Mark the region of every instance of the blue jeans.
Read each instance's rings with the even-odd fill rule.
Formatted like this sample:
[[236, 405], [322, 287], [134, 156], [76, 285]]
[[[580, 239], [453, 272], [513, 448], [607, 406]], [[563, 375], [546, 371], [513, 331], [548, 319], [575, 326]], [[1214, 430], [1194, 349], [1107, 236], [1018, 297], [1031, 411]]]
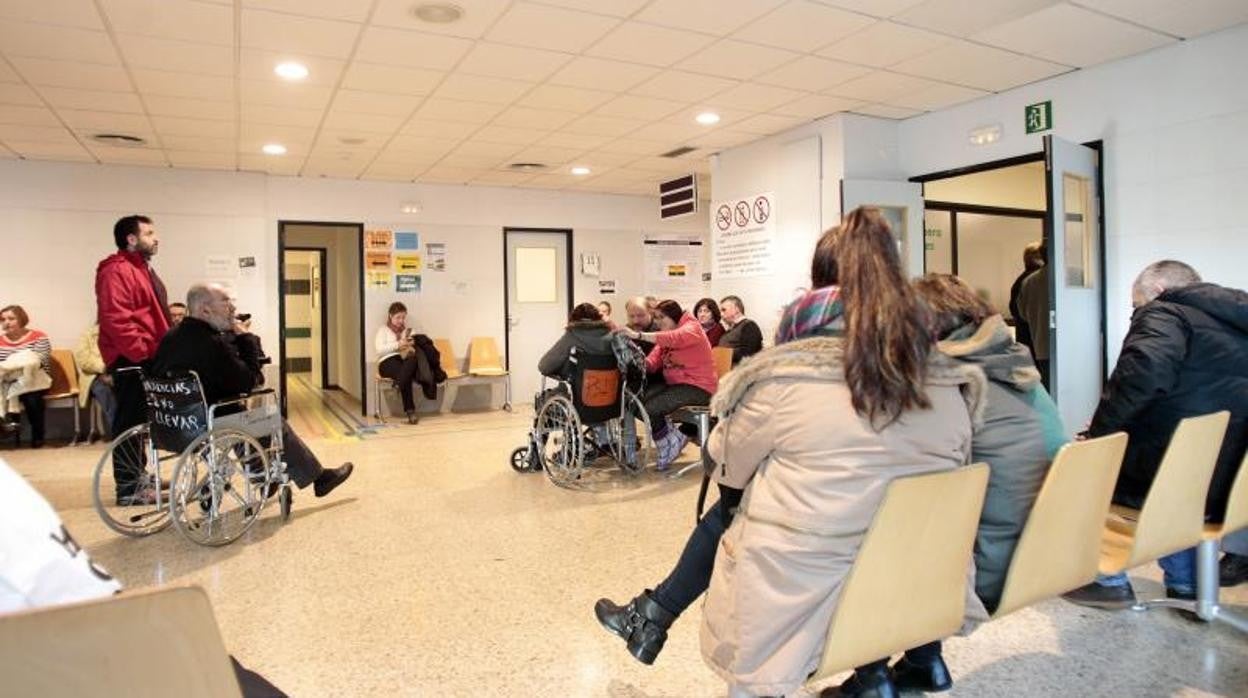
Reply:
[[652, 593], [652, 598], [665, 609], [678, 616], [707, 590], [711, 576], [718, 544], [724, 533], [725, 528], [721, 512], [722, 502], [717, 501], [703, 516], [691, 534], [678, 561], [668, 577], [656, 586]]
[[[1167, 589], [1186, 594], [1194, 594], [1196, 590], [1196, 548], [1194, 547], [1158, 559], [1158, 564], [1162, 568], [1164, 583]], [[1129, 582], [1126, 572], [1113, 575], [1098, 575], [1097, 584], [1110, 587], [1126, 586]]]

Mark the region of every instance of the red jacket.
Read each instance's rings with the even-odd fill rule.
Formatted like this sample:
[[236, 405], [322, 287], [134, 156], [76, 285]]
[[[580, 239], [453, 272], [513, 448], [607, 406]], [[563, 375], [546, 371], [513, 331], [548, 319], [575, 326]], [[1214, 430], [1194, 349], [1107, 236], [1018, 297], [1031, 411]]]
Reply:
[[139, 252], [119, 251], [101, 261], [97, 268], [95, 285], [98, 313], [100, 351], [105, 364], [110, 366], [118, 359], [123, 357], [133, 363], [143, 362], [153, 357], [160, 342], [169, 329], [167, 312], [154, 290], [147, 260]]
[[688, 313], [684, 313], [675, 329], [656, 333], [656, 345], [647, 357], [647, 371], [653, 373], [661, 369], [665, 380], [669, 384], [686, 384], [701, 388], [714, 395], [718, 382], [711, 347], [699, 322]]

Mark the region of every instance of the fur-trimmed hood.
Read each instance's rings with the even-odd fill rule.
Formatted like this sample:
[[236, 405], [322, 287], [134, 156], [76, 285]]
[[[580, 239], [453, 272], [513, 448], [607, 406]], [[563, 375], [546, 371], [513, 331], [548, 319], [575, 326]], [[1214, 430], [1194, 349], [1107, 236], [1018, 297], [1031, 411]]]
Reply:
[[[722, 378], [710, 405], [712, 415], [718, 418], [730, 414], [753, 386], [769, 380], [782, 379], [802, 379], [815, 381], [844, 382], [843, 348], [844, 340], [839, 337], [812, 337], [774, 346], [744, 361]], [[932, 351], [929, 356], [926, 385], [960, 387], [975, 425], [979, 425], [982, 421], [987, 381], [982, 370], [975, 366], [957, 361], [937, 351]]]

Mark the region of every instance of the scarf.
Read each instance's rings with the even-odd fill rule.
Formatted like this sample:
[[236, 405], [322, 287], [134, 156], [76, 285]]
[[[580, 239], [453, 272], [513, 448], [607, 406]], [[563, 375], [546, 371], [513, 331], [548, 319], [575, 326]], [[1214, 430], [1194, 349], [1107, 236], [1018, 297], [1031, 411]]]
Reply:
[[799, 339], [821, 336], [841, 336], [844, 331], [844, 307], [839, 286], [828, 286], [807, 292], [788, 305], [784, 310], [776, 330], [775, 341], [777, 345]]

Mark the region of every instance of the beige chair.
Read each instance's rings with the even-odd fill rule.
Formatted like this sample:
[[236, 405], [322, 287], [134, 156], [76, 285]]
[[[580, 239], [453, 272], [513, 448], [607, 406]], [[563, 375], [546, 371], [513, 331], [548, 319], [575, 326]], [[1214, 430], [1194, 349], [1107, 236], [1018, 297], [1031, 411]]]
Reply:
[[463, 374], [460, 370], [454, 356], [453, 348], [449, 339], [445, 338], [435, 338], [433, 341], [435, 347], [439, 353], [441, 369], [446, 373], [448, 381], [461, 377]]
[[495, 339], [488, 337], [473, 337], [470, 342], [467, 374], [472, 377], [492, 379], [501, 378], [504, 384], [505, 392], [504, 410], [511, 411], [511, 388], [510, 375], [504, 364]]
[[1100, 559], [1100, 538], [1127, 443], [1126, 433], [1116, 433], [1105, 437], [1069, 443], [1060, 450], [1053, 461], [1027, 520], [1012, 557], [999, 603], [991, 616], [995, 619], [1037, 602], [1054, 597], [1092, 582], [1097, 576]]
[[81, 436], [81, 426], [79, 396], [78, 370], [72, 351], [65, 349], [51, 349], [52, 384], [44, 398], [45, 403], [51, 403], [60, 400], [70, 400], [74, 416], [74, 434], [70, 446], [76, 445]]
[[12, 696], [38, 696], [42, 698], [158, 698], [166, 696], [189, 698], [241, 697], [241, 693], [205, 592], [197, 587], [179, 587], [122, 594], [104, 599], [0, 616], [0, 694]]
[[1229, 419], [1229, 411], [1183, 419], [1176, 428], [1160, 464], [1143, 506], [1138, 510], [1113, 504], [1102, 534], [1100, 573], [1116, 574], [1176, 552], [1195, 546], [1203, 540], [1205, 503], [1209, 485]]
[[718, 377], [721, 378], [732, 370], [732, 356], [733, 350], [728, 347], [712, 347], [712, 353], [716, 372]]
[[973, 545], [989, 475], [988, 465], [978, 464], [950, 471], [898, 479], [891, 482], [841, 592], [841, 597], [831, 621], [821, 662], [809, 682], [820, 682], [839, 672], [873, 662], [914, 647], [953, 635], [963, 623]]
[[[379, 370], [380, 362], [375, 365], [375, 370], [373, 378], [374, 398], [374, 410], [373, 415], [376, 420], [382, 424], [387, 424], [386, 416], [389, 410], [383, 391], [393, 392], [397, 395], [399, 391], [398, 387], [394, 380], [381, 374]], [[413, 396], [416, 405], [419, 410], [421, 394], [417, 393]]]

